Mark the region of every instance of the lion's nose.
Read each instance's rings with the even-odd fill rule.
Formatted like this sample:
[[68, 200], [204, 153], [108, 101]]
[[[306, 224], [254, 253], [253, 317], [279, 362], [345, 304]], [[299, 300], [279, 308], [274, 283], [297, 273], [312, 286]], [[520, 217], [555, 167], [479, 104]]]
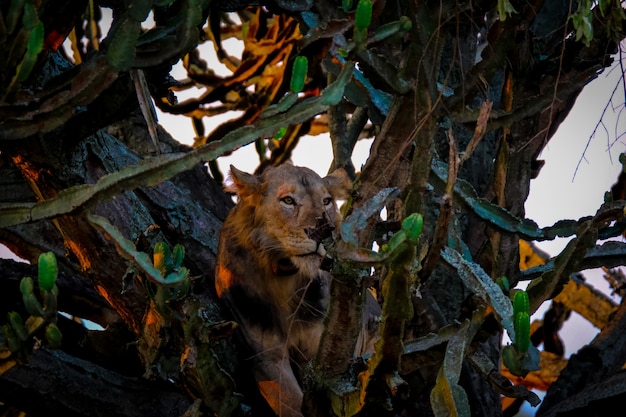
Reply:
[[327, 218], [325, 216], [316, 218], [316, 224], [314, 228], [308, 228], [304, 230], [309, 238], [314, 240], [319, 243], [320, 243], [325, 239], [332, 237], [332, 231], [335, 229], [333, 225], [328, 222]]

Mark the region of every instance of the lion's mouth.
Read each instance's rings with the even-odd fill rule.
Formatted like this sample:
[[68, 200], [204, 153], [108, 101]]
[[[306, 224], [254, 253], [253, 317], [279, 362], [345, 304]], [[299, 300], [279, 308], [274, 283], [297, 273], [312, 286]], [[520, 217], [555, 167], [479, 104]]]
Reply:
[[315, 242], [317, 243], [317, 247], [315, 251], [313, 251], [297, 255], [295, 255], [299, 257], [316, 256], [321, 256], [322, 258], [326, 256], [327, 252], [324, 246], [321, 242]]
[[319, 269], [326, 271], [330, 271], [333, 263], [333, 259], [328, 254], [323, 244], [322, 243], [318, 243], [316, 251], [313, 251], [296, 256], [300, 258], [309, 257], [314, 257], [322, 259]]

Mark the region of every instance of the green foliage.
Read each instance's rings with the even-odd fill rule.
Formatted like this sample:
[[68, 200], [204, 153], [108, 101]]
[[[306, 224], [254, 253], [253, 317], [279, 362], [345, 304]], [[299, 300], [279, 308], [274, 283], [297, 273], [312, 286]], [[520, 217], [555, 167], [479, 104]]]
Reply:
[[43, 316], [43, 309], [39, 301], [33, 293], [34, 289], [34, 283], [31, 277], [26, 277], [21, 280], [20, 285], [20, 290], [22, 294], [23, 302], [27, 312], [34, 316]]
[[279, 140], [283, 138], [287, 131], [287, 128], [283, 127], [282, 126], [274, 136], [274, 139]]
[[509, 334], [513, 341], [513, 345], [504, 346], [502, 353], [503, 361], [512, 374], [524, 377], [528, 372], [539, 369], [539, 354], [537, 349], [530, 344], [530, 304], [528, 292], [521, 290], [515, 290], [513, 294], [513, 312], [514, 334]]
[[367, 40], [368, 28], [371, 24], [373, 4], [371, 0], [359, 0], [356, 10], [353, 39], [354, 41], [360, 49], [364, 49]]
[[[38, 15], [43, 12], [53, 14], [53, 3], [30, 0], [10, 0], [6, 16], [0, 16], [0, 68], [0, 101], [4, 103], [3, 112], [11, 115], [26, 109], [30, 115], [23, 117], [7, 117], [0, 122], [0, 138], [23, 138], [35, 134], [46, 133], [64, 124], [78, 111], [84, 108], [105, 91], [117, 78], [120, 72], [136, 68], [144, 68], [180, 59], [198, 44], [199, 29], [206, 18], [209, 5], [209, 0], [188, 0], [180, 1], [160, 0], [130, 1], [115, 14], [109, 32], [101, 44], [96, 38], [99, 26], [92, 13], [88, 13], [86, 29], [88, 46], [84, 48], [83, 39], [73, 41], [74, 55], [80, 65], [73, 77], [58, 77], [48, 83], [53, 86], [49, 92], [41, 93], [22, 87], [38, 64], [42, 64], [46, 55], [59, 49], [74, 27], [78, 33], [83, 32], [85, 16], [81, 16], [82, 10], [76, 8], [86, 2], [78, 2], [68, 15], [51, 22], [50, 27], [44, 27]], [[147, 17], [149, 12], [160, 7], [169, 8], [170, 16], [151, 29], [142, 30], [141, 24]], [[13, 106], [16, 96], [21, 93], [20, 104]], [[98, 2], [89, 2], [92, 8], [101, 6]]]
[[45, 337], [48, 343], [50, 348], [57, 349], [61, 347], [62, 338], [62, 334], [60, 330], [55, 323], [49, 323], [45, 329]]
[[540, 357], [538, 349], [532, 345], [528, 346], [528, 350], [525, 352], [518, 351], [517, 344], [504, 346], [502, 350], [502, 359], [504, 364], [513, 375], [524, 377], [530, 372], [541, 369], [539, 365], [540, 363]]
[[43, 49], [44, 41], [44, 27], [38, 16], [37, 6], [33, 0], [11, 0], [4, 24], [6, 28], [5, 36], [0, 38], [0, 47], [6, 48], [11, 51], [0, 63], [0, 73], [11, 74], [14, 75], [6, 80], [10, 80], [8, 85], [0, 85], [0, 98], [10, 94], [18, 88], [19, 84], [27, 80], [32, 72]]
[[528, 293], [522, 290], [516, 290], [513, 297], [513, 305], [514, 315], [521, 313], [530, 313], [530, 307]]
[[58, 289], [56, 285], [56, 281], [58, 274], [58, 269], [55, 255], [51, 252], [40, 254], [38, 261], [38, 280], [40, 296], [43, 302], [43, 305], [34, 293], [34, 283], [31, 277], [27, 277], [23, 278], [20, 283], [20, 288], [24, 305], [27, 312], [32, 316], [37, 316], [42, 317], [46, 320], [52, 322], [56, 321], [56, 316]]
[[159, 270], [163, 279], [154, 283], [155, 285], [144, 283], [155, 303], [158, 311], [170, 318], [173, 312], [169, 307], [170, 303], [181, 299], [187, 295], [190, 287], [189, 272], [182, 264], [184, 256], [184, 247], [179, 244], [175, 245], [173, 253], [170, 249], [168, 244], [164, 242], [160, 242], [155, 245], [153, 252], [153, 257], [154, 267]]
[[573, 25], [576, 30], [576, 40], [578, 41], [582, 40], [585, 45], [589, 46], [594, 35], [593, 26], [592, 0], [583, 0], [578, 2], [578, 9], [571, 17]]
[[21, 342], [23, 342], [27, 340], [29, 336], [28, 332], [25, 327], [22, 317], [19, 313], [13, 311], [8, 313], [8, 325], [15, 333]]
[[[377, 342], [375, 351], [368, 363], [367, 374], [373, 377], [362, 386], [362, 396], [381, 379], [387, 387], [392, 387], [403, 382], [397, 372], [404, 350], [403, 342], [405, 325], [414, 316], [411, 298], [411, 289], [415, 281], [418, 267], [416, 260], [417, 249], [416, 245], [421, 234], [423, 223], [422, 214], [414, 213], [405, 218], [402, 223], [402, 227], [390, 240], [389, 247], [385, 250], [383, 264], [387, 268], [387, 273], [382, 283], [382, 294], [384, 301], [382, 306], [380, 330], [380, 338]], [[349, 411], [348, 416], [359, 410], [360, 406], [355, 409]], [[343, 401], [353, 405], [355, 401]]]
[[413, 213], [408, 216], [402, 221], [402, 231], [404, 231], [406, 235], [407, 240], [412, 244], [416, 244], [421, 234], [423, 227], [423, 216], [418, 213]]
[[152, 261], [146, 253], [137, 251], [134, 243], [124, 237], [117, 228], [110, 223], [107, 219], [100, 216], [90, 214], [87, 219], [97, 228], [108, 235], [115, 243], [118, 253], [128, 260], [132, 262], [134, 267], [139, 271], [139, 277], [153, 300], [158, 311], [166, 317], [171, 318], [178, 314], [170, 308], [170, 303], [181, 299], [187, 295], [190, 287], [189, 272], [186, 268], [182, 266], [184, 255], [184, 248], [178, 243], [172, 252], [168, 244], [164, 242], [159, 242], [154, 246]]
[[516, 312], [514, 317], [515, 335], [515, 345], [518, 352], [522, 353], [526, 353], [528, 350], [530, 342], [530, 316], [528, 312], [524, 311], [525, 312]]
[[12, 311], [7, 314], [7, 323], [2, 325], [2, 337], [0, 337], [0, 375], [15, 363], [13, 356], [20, 360], [26, 360], [34, 343], [33, 337], [39, 335], [42, 331], [49, 348], [56, 349], [61, 347], [62, 335], [56, 324], [57, 316], [57, 303], [58, 289], [56, 285], [56, 281], [58, 274], [58, 269], [55, 255], [51, 252], [41, 253], [38, 260], [39, 298], [35, 293], [34, 280], [30, 277], [23, 277], [19, 286], [25, 310], [30, 315], [25, 321], [18, 312]]
[[299, 93], [303, 90], [306, 80], [308, 68], [308, 60], [306, 56], [299, 56], [295, 58], [292, 69], [292, 74], [290, 83], [290, 87], [291, 91], [295, 93]]
[[4, 324], [2, 327], [2, 333], [4, 337], [4, 347], [0, 344], [0, 350], [4, 348], [4, 349], [8, 349], [11, 353], [16, 353], [20, 350], [22, 346], [14, 329], [8, 324]]
[[[588, 222], [589, 217], [584, 217], [578, 220], [559, 220], [553, 225], [540, 229], [535, 221], [525, 218], [518, 218], [505, 209], [479, 196], [469, 182], [458, 178], [454, 187], [454, 196], [468, 206], [475, 214], [495, 227], [505, 232], [516, 233], [523, 239], [531, 241], [539, 241], [552, 240], [558, 237], [567, 237], [579, 234], [580, 229]], [[440, 160], [434, 159], [431, 169], [435, 177], [434, 184], [438, 186], [443, 185], [447, 182], [447, 176], [448, 166]], [[602, 225], [604, 227], [596, 231], [604, 238], [615, 237], [621, 233], [622, 227], [614, 228]], [[600, 211], [610, 211], [611, 207], [606, 205]]]
[[160, 271], [162, 276], [165, 277], [165, 281], [171, 280], [170, 276], [177, 273], [182, 268], [182, 264], [185, 254], [184, 248], [181, 244], [176, 244], [172, 253], [168, 244], [164, 242], [157, 242], [153, 250], [153, 258], [154, 266]]
[[359, 0], [356, 10], [355, 17], [355, 28], [358, 30], [362, 30], [366, 29], [370, 26], [372, 17], [372, 13], [373, 5], [371, 0]]
[[11, 0], [8, 11], [6, 17], [5, 21], [6, 27], [8, 33], [12, 33], [16, 28], [18, 24], [20, 16], [23, 10], [24, 6], [25, 0]]
[[517, 12], [509, 0], [498, 0], [497, 4], [497, 8], [499, 19], [504, 22], [507, 18], [509, 16], [514, 13], [518, 13]]
[[39, 55], [43, 49], [44, 33], [44, 28], [42, 22], [38, 21], [35, 27], [31, 31], [27, 45], [26, 53], [22, 61], [18, 67], [18, 80], [22, 82], [26, 81], [33, 69]]
[[111, 29], [108, 45], [107, 52], [106, 52], [109, 64], [114, 70], [123, 71], [131, 68], [135, 61], [135, 46], [141, 32], [141, 26], [140, 22], [127, 18], [120, 18], [115, 20]]
[[395, 253], [408, 244], [416, 245], [422, 231], [423, 225], [423, 218], [421, 214], [417, 213], [413, 213], [405, 218], [402, 222], [402, 229], [392, 235], [387, 243], [382, 246], [382, 251], [393, 258]]
[[[155, 185], [191, 168], [203, 160], [212, 160], [225, 153], [252, 142], [260, 137], [272, 135], [286, 124], [295, 124], [300, 123], [324, 111], [341, 100], [346, 86], [351, 79], [353, 68], [352, 63], [348, 63], [334, 82], [324, 89], [319, 96], [306, 99], [291, 106], [285, 113], [268, 115], [252, 125], [243, 126], [228, 133], [219, 141], [183, 154], [166, 154], [146, 160], [134, 166], [129, 166], [101, 178], [94, 184], [79, 185], [62, 191], [55, 197], [40, 203], [15, 206], [0, 207], [0, 228], [46, 218], [53, 218], [59, 215], [68, 213], [89, 202], [98, 199], [105, 199], [115, 195], [126, 189], [132, 189], [141, 184], [145, 186]], [[140, 254], [141, 259], [134, 259], [149, 270], [154, 269], [150, 261], [146, 262]], [[106, 222], [102, 222], [101, 228], [107, 229]]]
[[58, 274], [58, 268], [56, 258], [53, 252], [47, 252], [41, 254], [38, 259], [38, 282], [40, 289], [45, 290], [51, 290], [54, 288], [55, 284]]
[[570, 16], [576, 35], [575, 40], [583, 42], [585, 46], [589, 46], [594, 37], [594, 20], [601, 23], [605, 30], [608, 37], [617, 43], [619, 43], [623, 37], [623, 25], [626, 20], [626, 13], [620, 0], [603, 0], [597, 1], [587, 0], [583, 0], [578, 2], [577, 10]]
[[508, 294], [510, 290], [510, 284], [508, 278], [504, 276], [501, 276], [496, 279], [497, 284], [502, 290], [505, 294]]

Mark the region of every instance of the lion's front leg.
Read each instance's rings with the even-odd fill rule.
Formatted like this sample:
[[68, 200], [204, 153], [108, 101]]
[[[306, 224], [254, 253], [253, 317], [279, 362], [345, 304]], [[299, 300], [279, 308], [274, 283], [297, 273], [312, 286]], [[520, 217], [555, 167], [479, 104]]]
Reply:
[[278, 346], [272, 342], [271, 346], [264, 346], [254, 358], [254, 375], [259, 389], [262, 395], [273, 410], [280, 417], [302, 417], [301, 409], [303, 397], [303, 394], [292, 368], [287, 348], [284, 343]]
[[[293, 373], [288, 359], [278, 363], [269, 363], [267, 368], [262, 367], [256, 369], [255, 376], [257, 381], [257, 385], [262, 395], [270, 406], [279, 417], [302, 417], [301, 409], [302, 405], [303, 395], [302, 391]], [[275, 370], [267, 369], [274, 366]]]

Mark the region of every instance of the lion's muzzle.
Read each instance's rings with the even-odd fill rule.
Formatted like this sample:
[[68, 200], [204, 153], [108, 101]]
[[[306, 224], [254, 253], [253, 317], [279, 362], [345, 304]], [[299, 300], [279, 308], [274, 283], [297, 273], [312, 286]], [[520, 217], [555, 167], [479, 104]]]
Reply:
[[332, 237], [332, 233], [335, 228], [332, 224], [328, 222], [326, 215], [321, 216], [323, 217], [316, 217], [316, 224], [314, 228], [309, 228], [305, 229], [306, 234], [310, 239], [314, 240], [319, 243], [320, 243], [324, 240]]

